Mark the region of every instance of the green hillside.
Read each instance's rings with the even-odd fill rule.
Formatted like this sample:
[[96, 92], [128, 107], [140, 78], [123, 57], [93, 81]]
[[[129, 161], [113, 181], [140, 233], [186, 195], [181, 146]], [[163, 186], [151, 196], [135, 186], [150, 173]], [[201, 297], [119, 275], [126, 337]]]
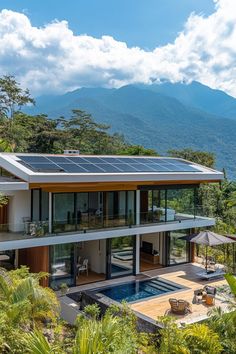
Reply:
[[[200, 150], [210, 151], [215, 153], [217, 157], [217, 166], [219, 169], [226, 168], [230, 177], [233, 178], [236, 174], [236, 121], [208, 113], [202, 110], [182, 103], [175, 98], [158, 92], [147, 86], [138, 87], [132, 86], [126, 86], [116, 90], [112, 90], [99, 88], [86, 88], [74, 91], [61, 96], [42, 97], [37, 100], [36, 108], [30, 109], [30, 113], [48, 113], [50, 117], [54, 118], [62, 115], [66, 117], [70, 116], [71, 109], [78, 108], [85, 110], [92, 114], [97, 121], [109, 124], [113, 132], [118, 132], [124, 134], [128, 141], [135, 144], [141, 144], [148, 148], [153, 148], [162, 154], [166, 154], [169, 149], [189, 147]], [[231, 103], [233, 103], [235, 99], [231, 98]]]

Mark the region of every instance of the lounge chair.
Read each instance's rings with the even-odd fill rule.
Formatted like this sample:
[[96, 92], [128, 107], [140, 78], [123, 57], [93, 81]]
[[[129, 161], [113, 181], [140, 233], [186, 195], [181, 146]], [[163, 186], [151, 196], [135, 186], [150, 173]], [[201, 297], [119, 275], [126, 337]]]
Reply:
[[184, 315], [192, 312], [190, 303], [184, 300], [178, 300], [174, 298], [170, 298], [169, 301], [171, 308], [171, 312], [175, 313], [173, 314]]
[[219, 268], [215, 271], [207, 272], [205, 270], [201, 272], [199, 272], [196, 274], [199, 278], [208, 280], [214, 278], [221, 277], [226, 274], [224, 270]]

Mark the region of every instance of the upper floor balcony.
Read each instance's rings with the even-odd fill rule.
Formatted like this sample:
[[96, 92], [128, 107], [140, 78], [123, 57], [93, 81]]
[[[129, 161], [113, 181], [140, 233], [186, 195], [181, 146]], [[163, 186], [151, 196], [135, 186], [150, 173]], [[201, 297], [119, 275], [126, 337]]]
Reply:
[[86, 219], [79, 224], [72, 220], [58, 220], [50, 225], [49, 221], [25, 221], [25, 223], [0, 225], [0, 251], [10, 249], [25, 248], [29, 247], [47, 245], [61, 243], [66, 243], [123, 236], [161, 232], [183, 229], [188, 229], [200, 227], [204, 227], [214, 225], [214, 219], [200, 216], [202, 209], [198, 207], [194, 209], [193, 214], [176, 213], [175, 215], [171, 214], [167, 214], [167, 219], [163, 220], [163, 214], [156, 216], [156, 213], [140, 214], [138, 218], [146, 221], [137, 224], [135, 215], [128, 220], [124, 216], [110, 215], [108, 219], [101, 216], [95, 216], [87, 221]]
[[[76, 193], [77, 192], [60, 193], [53, 193], [49, 194], [38, 190], [33, 190], [31, 198], [31, 216], [23, 218], [21, 223], [13, 223], [1, 225], [0, 236], [0, 247], [2, 246], [1, 242], [20, 240], [25, 240], [53, 238], [69, 243], [70, 238], [74, 236], [82, 240], [103, 237], [109, 238], [113, 234], [117, 236], [139, 234], [172, 230], [184, 228], [189, 228], [210, 226], [214, 224], [214, 220], [204, 216], [204, 211], [198, 203], [199, 201], [197, 187], [193, 186], [175, 186], [169, 187], [161, 186], [155, 189], [150, 189], [147, 187], [137, 191], [90, 192]], [[40, 242], [33, 241], [34, 243], [40, 244]]]

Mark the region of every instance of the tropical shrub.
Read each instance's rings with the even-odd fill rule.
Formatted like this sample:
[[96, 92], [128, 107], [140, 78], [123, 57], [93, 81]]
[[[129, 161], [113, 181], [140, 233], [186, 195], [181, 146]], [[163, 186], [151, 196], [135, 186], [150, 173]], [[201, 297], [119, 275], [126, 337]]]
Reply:
[[221, 345], [219, 335], [215, 332], [211, 328], [204, 324], [195, 324], [180, 328], [170, 317], [164, 317], [157, 320], [163, 327], [160, 331], [160, 335], [159, 339], [157, 343], [157, 349], [159, 354], [186, 354], [199, 353], [217, 354], [221, 353], [223, 349]]

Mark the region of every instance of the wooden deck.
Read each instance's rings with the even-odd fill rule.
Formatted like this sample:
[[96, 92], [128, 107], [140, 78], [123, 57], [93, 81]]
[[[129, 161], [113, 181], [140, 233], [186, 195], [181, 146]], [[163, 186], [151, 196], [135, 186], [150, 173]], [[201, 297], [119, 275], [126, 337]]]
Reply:
[[[190, 323], [199, 321], [207, 317], [207, 313], [215, 306], [219, 306], [226, 310], [228, 304], [217, 297], [214, 306], [207, 306], [203, 303], [193, 304], [192, 303], [194, 290], [202, 288], [207, 284], [214, 286], [221, 286], [227, 282], [222, 278], [207, 281], [199, 279], [196, 275], [202, 267], [195, 263], [190, 264], [176, 266], [167, 268], [157, 269], [151, 271], [143, 272], [142, 274], [148, 277], [154, 277], [159, 276], [167, 280], [174, 282], [187, 288], [174, 293], [169, 294], [131, 304], [130, 307], [134, 310], [146, 316], [155, 320], [159, 317], [167, 314], [174, 317], [177, 322], [186, 323]], [[192, 304], [192, 310], [192, 313], [184, 316], [177, 316], [170, 313], [169, 297], [186, 300]]]

